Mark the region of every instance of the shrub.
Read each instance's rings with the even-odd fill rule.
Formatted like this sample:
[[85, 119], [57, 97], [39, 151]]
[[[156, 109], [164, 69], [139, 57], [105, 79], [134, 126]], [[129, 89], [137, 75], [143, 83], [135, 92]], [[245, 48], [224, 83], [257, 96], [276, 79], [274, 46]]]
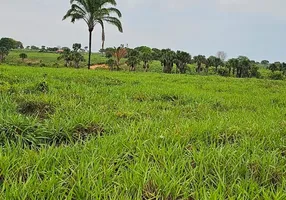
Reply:
[[259, 70], [259, 67], [255, 65], [256, 66], [252, 66], [250, 70], [250, 76], [252, 77], [261, 78], [261, 73], [257, 70]]
[[19, 54], [19, 56], [24, 62], [24, 58], [25, 59], [28, 57], [26, 53], [23, 53]]
[[274, 71], [276, 72], [272, 72], [269, 76], [270, 79], [275, 80], [283, 80], [284, 78], [283, 72], [279, 71]]
[[222, 76], [225, 76], [226, 77], [230, 75], [229, 73], [229, 69], [225, 67], [220, 67], [218, 70], [218, 74]]

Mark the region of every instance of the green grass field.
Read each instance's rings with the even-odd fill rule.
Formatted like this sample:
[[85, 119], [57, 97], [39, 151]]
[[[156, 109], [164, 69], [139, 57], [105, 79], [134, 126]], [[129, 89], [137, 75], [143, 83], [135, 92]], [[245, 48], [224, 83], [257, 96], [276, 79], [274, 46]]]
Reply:
[[[58, 53], [51, 53], [35, 51], [23, 50], [12, 50], [9, 54], [6, 59], [6, 63], [10, 64], [11, 65], [25, 65], [29, 64], [33, 65], [38, 66], [42, 63], [46, 65], [44, 66], [50, 67], [54, 67], [56, 63], [61, 67], [65, 66], [64, 65], [64, 60], [60, 60], [56, 59], [61, 55]], [[93, 53], [91, 57], [91, 62], [94, 64], [98, 64], [105, 63], [107, 59], [100, 54], [98, 53]], [[22, 59], [18, 56], [22, 53], [26, 53], [28, 57], [23, 63]], [[87, 66], [86, 62], [82, 62], [80, 67], [85, 67]], [[88, 60], [88, 55], [87, 53], [83, 53], [86, 61]]]
[[0, 199], [158, 199], [186, 199], [190, 200], [213, 199], [249, 199], [286, 200], [286, 82], [255, 79], [240, 79], [212, 76], [170, 75], [154, 73], [139, 73], [80, 70], [72, 69], [38, 68], [21, 67], [0, 65]]

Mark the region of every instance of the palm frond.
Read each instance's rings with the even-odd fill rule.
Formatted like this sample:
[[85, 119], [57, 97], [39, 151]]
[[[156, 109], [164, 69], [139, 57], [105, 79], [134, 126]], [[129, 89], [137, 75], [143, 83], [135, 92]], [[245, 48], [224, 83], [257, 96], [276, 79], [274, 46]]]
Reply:
[[120, 32], [123, 32], [123, 29], [121, 21], [117, 18], [115, 17], [104, 17], [103, 20], [110, 24], [111, 24], [117, 27]]

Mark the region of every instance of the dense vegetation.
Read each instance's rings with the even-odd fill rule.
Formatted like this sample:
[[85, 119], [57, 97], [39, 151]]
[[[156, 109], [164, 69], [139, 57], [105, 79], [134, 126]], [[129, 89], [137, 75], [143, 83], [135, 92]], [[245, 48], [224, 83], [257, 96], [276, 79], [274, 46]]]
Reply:
[[88, 68], [98, 64], [103, 65], [111, 70], [145, 71], [169, 73], [192, 74], [211, 75], [216, 74], [221, 76], [243, 78], [267, 78], [275, 80], [281, 80], [285, 79], [286, 71], [286, 63], [282, 62], [277, 62], [271, 63], [266, 60], [259, 62], [250, 59], [245, 56], [240, 56], [237, 58], [233, 58], [226, 60], [227, 54], [221, 51], [215, 56], [211, 56], [207, 57], [203, 55], [199, 55], [192, 57], [189, 53], [182, 51], [174, 51], [170, 49], [160, 49], [143, 46], [132, 49], [123, 46], [111, 48], [101, 49], [99, 53], [95, 54], [90, 52], [86, 53], [88, 47], [82, 48], [81, 44], [76, 43], [72, 45], [72, 50], [67, 47], [49, 47], [43, 46], [39, 48], [35, 46], [28, 46], [24, 50], [21, 42], [17, 42], [16, 40], [7, 38], [2, 39], [5, 43], [0, 43], [5, 46], [0, 46], [0, 63], [4, 63], [12, 65], [22, 65], [47, 67], [73, 67], [78, 68], [86, 66], [86, 60], [88, 60]]
[[286, 163], [285, 122], [286, 106], [286, 83], [282, 81], [275, 81], [255, 79], [232, 79], [214, 76], [210, 77], [160, 74], [78, 70], [72, 69], [36, 68], [9, 66], [1, 65], [0, 70], [0, 145], [0, 199], [7, 199], [224, 199], [285, 199], [286, 178], [285, 169]]

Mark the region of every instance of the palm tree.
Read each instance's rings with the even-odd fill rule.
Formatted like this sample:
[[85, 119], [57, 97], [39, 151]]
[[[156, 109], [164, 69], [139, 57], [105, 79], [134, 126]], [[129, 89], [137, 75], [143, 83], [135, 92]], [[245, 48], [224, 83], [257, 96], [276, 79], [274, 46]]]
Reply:
[[127, 50], [124, 46], [125, 45], [120, 45], [122, 46], [111, 48], [110, 48], [108, 53], [110, 53], [115, 61], [115, 64], [118, 71], [120, 68], [120, 63], [121, 59], [127, 56], [128, 55], [128, 51]]
[[139, 55], [140, 57], [140, 55], [139, 51], [135, 50], [131, 50], [128, 55], [128, 60], [127, 58], [126, 64], [130, 67], [129, 69], [130, 71], [134, 71], [136, 70], [136, 66], [141, 63], [140, 62]]
[[239, 56], [238, 59], [237, 77], [241, 78], [243, 77], [247, 77], [249, 76], [249, 72], [251, 67], [251, 63], [249, 59], [250, 58], [248, 58], [244, 56]]
[[229, 59], [227, 62], [227, 68], [228, 66], [230, 73], [231, 71], [232, 68], [232, 74], [235, 75], [236, 71], [238, 71], [239, 60], [235, 58], [231, 58], [233, 59]]
[[206, 57], [203, 55], [199, 55], [197, 56], [196, 56], [193, 58], [194, 60], [197, 64], [197, 71], [199, 74], [202, 70], [202, 66], [201, 68], [202, 64], [206, 63]]
[[173, 68], [174, 63], [176, 58], [176, 53], [170, 49], [165, 49], [161, 50], [161, 57], [160, 62], [161, 60], [161, 64], [163, 67], [163, 73], [171, 73]]
[[[122, 15], [120, 11], [114, 7], [106, 7], [110, 5], [115, 6], [117, 5], [116, 0], [70, 0], [71, 6], [71, 7], [63, 18], [63, 20], [70, 18], [73, 23], [77, 20], [84, 20], [86, 23], [88, 27], [89, 35], [89, 52], [88, 65], [88, 69], [90, 69], [91, 63], [91, 52], [92, 34], [94, 27], [98, 24], [101, 26], [102, 30], [102, 48], [104, 48], [105, 37], [105, 33], [104, 22], [106, 22], [113, 25], [117, 27], [120, 32], [123, 32], [123, 30], [121, 22], [118, 18], [120, 18], [121, 18]], [[112, 14], [114, 14], [118, 16], [119, 17], [113, 17]]]
[[143, 67], [145, 72], [147, 72], [150, 66], [149, 64], [152, 60], [152, 53], [153, 53], [151, 48], [146, 46], [140, 46], [142, 47], [138, 47], [134, 49], [140, 52], [140, 58], [143, 62]]
[[191, 61], [191, 55], [189, 53], [182, 51], [177, 51], [176, 56], [176, 57], [175, 61], [174, 61], [181, 74], [185, 74], [187, 69], [187, 63], [188, 65]]

